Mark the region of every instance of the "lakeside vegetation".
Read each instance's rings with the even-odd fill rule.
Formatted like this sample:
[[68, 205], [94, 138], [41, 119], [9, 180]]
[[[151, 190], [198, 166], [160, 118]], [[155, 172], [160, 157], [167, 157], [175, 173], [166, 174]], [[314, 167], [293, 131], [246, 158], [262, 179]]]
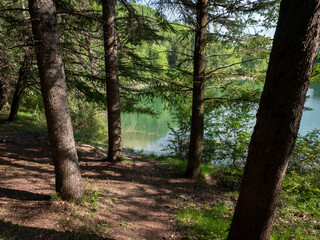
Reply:
[[[2, 127], [7, 130], [22, 129], [39, 134], [50, 142], [55, 173], [56, 194], [51, 201], [68, 201], [72, 209], [81, 210], [82, 201], [88, 201], [94, 213], [105, 191], [89, 192], [82, 180], [75, 141], [109, 153], [101, 160], [106, 167], [110, 163], [126, 168], [134, 177], [135, 162], [122, 156], [123, 141], [135, 131], [145, 134], [139, 139], [135, 139], [136, 144], [143, 144], [170, 129], [172, 135], [166, 148], [172, 157], [143, 156], [149, 164], [140, 162], [141, 166], [149, 166], [155, 160], [157, 167], [165, 169], [194, 186], [207, 186], [216, 199], [212, 201], [177, 198], [170, 205], [177, 206], [173, 219], [178, 223], [178, 231], [187, 238], [194, 239], [227, 238], [231, 240], [242, 238], [270, 238], [274, 214], [279, 204], [278, 212], [271, 239], [301, 238], [306, 236], [313, 240], [319, 238], [319, 182], [320, 150], [319, 146], [320, 130], [314, 130], [303, 136], [297, 136], [308, 84], [319, 79], [320, 58], [318, 54], [318, 44], [308, 32], [299, 29], [320, 29], [319, 13], [311, 9], [319, 9], [319, 1], [282, 1], [279, 9], [280, 0], [260, 1], [211, 1], [206, 0], [154, 2], [152, 8], [128, 1], [74, 1], [34, 0], [6, 1], [0, 2], [0, 94]], [[168, 125], [158, 125], [156, 132], [150, 133], [143, 127], [153, 119], [141, 118], [128, 123], [121, 118], [126, 114], [144, 114], [154, 117], [161, 115], [156, 107], [165, 106]], [[83, 223], [84, 232], [93, 232], [104, 237], [109, 229], [98, 220], [98, 226], [85, 226], [86, 222], [76, 210], [64, 225], [74, 230]], [[272, 47], [272, 39], [261, 32], [251, 29], [275, 27], [275, 19], [280, 15]], [[169, 22], [164, 13], [169, 9], [177, 10], [177, 19]], [[113, 178], [125, 178], [124, 174], [113, 172]], [[280, 204], [278, 201], [286, 171]], [[130, 223], [120, 222], [122, 227], [129, 228]], [[107, 173], [97, 167], [98, 175]], [[93, 169], [98, 161], [89, 161]], [[104, 176], [99, 183], [104, 184], [108, 179]], [[111, 197], [109, 201], [117, 203], [118, 199]], [[37, 154], [48, 152], [36, 149]]]
[[[271, 239], [320, 239], [320, 218], [318, 209], [320, 205], [320, 185], [318, 180], [320, 176], [320, 171], [318, 168], [310, 169], [302, 169], [293, 167], [289, 169], [285, 179], [276, 220], [273, 229]], [[186, 229], [188, 233], [188, 237], [198, 239], [225, 239], [227, 235], [231, 222], [234, 209], [235, 200], [239, 193], [239, 189], [243, 170], [238, 168], [219, 167], [206, 164], [202, 165], [202, 181], [210, 180], [215, 181], [229, 190], [213, 194], [221, 194], [227, 198], [213, 206], [208, 206], [204, 205], [200, 206], [192, 202], [186, 202], [184, 208], [178, 211], [175, 216], [179, 221], [182, 227]], [[168, 157], [158, 157], [159, 160], [166, 163], [172, 169], [182, 174], [186, 166], [186, 162], [180, 159]]]
[[[318, 148], [318, 134], [315, 142], [309, 137], [320, 133], [316, 131], [304, 137], [299, 139], [296, 147], [295, 154], [299, 155], [297, 161], [303, 159], [299, 164], [292, 163], [285, 178], [277, 215], [273, 229], [271, 239], [306, 239], [315, 240], [320, 238], [320, 216], [318, 210], [320, 206], [320, 172], [319, 168], [311, 167], [303, 160], [310, 159], [310, 152], [315, 153], [312, 149], [315, 143]], [[181, 229], [187, 238], [194, 239], [225, 239], [230, 227], [236, 200], [239, 190], [243, 169], [235, 166], [228, 167], [216, 166], [206, 163], [202, 165], [202, 174], [198, 182], [200, 186], [208, 182], [213, 182], [220, 187], [220, 191], [211, 192], [221, 199], [213, 205], [199, 204], [190, 200], [175, 203], [181, 207], [174, 214], [173, 219], [177, 220]], [[21, 130], [41, 133], [45, 134], [46, 130], [45, 118], [21, 111], [17, 120], [14, 124], [2, 125], [1, 128]], [[155, 159], [158, 166], [176, 174], [182, 176], [186, 167], [186, 161], [177, 157], [149, 155], [140, 153], [145, 158]], [[101, 198], [98, 192], [94, 191], [86, 197], [86, 199], [78, 211], [83, 211], [82, 207], [98, 208], [98, 203]], [[93, 232], [104, 231], [103, 226], [97, 225], [92, 221], [87, 221], [84, 225], [84, 229], [91, 228]], [[92, 141], [88, 136], [76, 138], [77, 140], [92, 144], [97, 147], [103, 146], [106, 150], [106, 146], [102, 142]], [[123, 158], [120, 160], [127, 164], [134, 165], [134, 161]], [[51, 201], [61, 201], [58, 195], [53, 195]], [[90, 183], [90, 189], [99, 189], [94, 183]], [[313, 155], [313, 159], [319, 159], [319, 152]], [[304, 152], [299, 150], [304, 147]], [[6, 119], [2, 114], [2, 120]], [[81, 232], [77, 235], [81, 238]]]

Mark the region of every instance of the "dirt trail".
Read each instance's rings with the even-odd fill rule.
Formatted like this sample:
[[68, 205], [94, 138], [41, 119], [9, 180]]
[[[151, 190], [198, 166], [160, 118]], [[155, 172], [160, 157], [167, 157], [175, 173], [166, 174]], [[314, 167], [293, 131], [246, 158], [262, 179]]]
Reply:
[[0, 239], [158, 239], [183, 239], [183, 229], [179, 228], [174, 216], [175, 212], [187, 202], [199, 203], [204, 202], [216, 202], [220, 196], [215, 194], [215, 186], [208, 184], [201, 184], [174, 174], [171, 170], [151, 159], [147, 159], [128, 151], [124, 150], [124, 157], [127, 161], [112, 163], [103, 160], [106, 156], [106, 152], [101, 149], [78, 143], [77, 146], [83, 180], [89, 197], [87, 202], [80, 206], [63, 201], [49, 201], [51, 195], [55, 193], [54, 171], [50, 157], [50, 151], [47, 134], [13, 130], [4, 130], [0, 125]]

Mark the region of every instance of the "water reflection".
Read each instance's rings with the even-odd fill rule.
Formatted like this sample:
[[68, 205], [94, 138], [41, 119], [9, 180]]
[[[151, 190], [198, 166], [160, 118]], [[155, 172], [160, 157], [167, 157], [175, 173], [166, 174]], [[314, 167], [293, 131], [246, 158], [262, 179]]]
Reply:
[[314, 82], [316, 83], [311, 83], [310, 86], [311, 92], [312, 90], [312, 96], [313, 94], [312, 98], [315, 99], [320, 100], [320, 82]]
[[301, 122], [299, 132], [302, 135], [304, 135], [309, 131], [316, 128], [320, 128], [320, 120], [319, 122], [320, 116], [320, 82], [316, 82], [318, 83], [311, 83], [310, 87], [307, 94], [309, 97], [305, 105], [305, 107], [311, 108], [314, 110], [310, 111], [304, 111]]
[[123, 143], [124, 147], [133, 149], [136, 151], [142, 151], [149, 154], [152, 153], [159, 155], [165, 153], [162, 149], [166, 146], [169, 139], [169, 134], [167, 133], [171, 130], [168, 127], [168, 123], [172, 121], [172, 119], [168, 111], [164, 110], [160, 99], [155, 99], [152, 104], [153, 108], [160, 113], [159, 118], [155, 118], [151, 116], [144, 114], [130, 113], [132, 114], [123, 114], [122, 117], [123, 139]]
[[[169, 132], [168, 123], [173, 124], [172, 118], [169, 112], [163, 109], [163, 105], [159, 99], [155, 99], [153, 103], [153, 107], [155, 110], [160, 112], [159, 118], [154, 118], [148, 115], [135, 113], [122, 115], [123, 141], [124, 147], [131, 148], [137, 151], [142, 151], [149, 154], [154, 153], [158, 155], [166, 153], [163, 149], [167, 145], [170, 138]], [[299, 132], [301, 135], [305, 135], [309, 131], [316, 128], [320, 128], [320, 82], [311, 84], [307, 94], [309, 97], [305, 105], [306, 107], [314, 109], [311, 111], [304, 111]]]

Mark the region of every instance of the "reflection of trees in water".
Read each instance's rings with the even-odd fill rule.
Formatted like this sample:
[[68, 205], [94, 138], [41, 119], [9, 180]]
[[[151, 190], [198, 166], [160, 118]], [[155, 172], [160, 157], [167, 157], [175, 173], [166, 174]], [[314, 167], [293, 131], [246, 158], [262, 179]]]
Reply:
[[314, 99], [320, 100], [320, 82], [314, 82], [310, 84], [310, 89], [314, 90], [313, 91], [313, 95], [311, 97]]
[[143, 114], [127, 114], [123, 116], [123, 126], [124, 132], [131, 132], [136, 131], [140, 132], [153, 133], [157, 133], [161, 135], [165, 135], [168, 131], [168, 129], [167, 122], [171, 122], [171, 118], [169, 115], [165, 114], [161, 114], [159, 118], [154, 118], [151, 116]]
[[166, 135], [167, 134], [162, 135], [154, 133], [149, 133], [141, 131], [137, 131], [133, 132], [126, 132], [123, 136], [123, 140], [125, 147], [131, 147], [129, 148], [140, 147], [145, 147], [155, 142]]
[[133, 113], [129, 114], [123, 114], [122, 118], [123, 138], [124, 146], [133, 148], [136, 146], [143, 147], [153, 143], [158, 140], [166, 136], [169, 131], [167, 123], [172, 121], [172, 119], [169, 112], [163, 110], [163, 105], [159, 99], [156, 99], [152, 104], [154, 109], [160, 113], [158, 118], [155, 118], [149, 115]]
[[306, 134], [313, 129], [320, 129], [320, 125], [318, 120], [320, 116], [320, 82], [313, 82], [310, 84], [310, 88], [308, 94], [306, 94], [310, 96], [307, 100], [305, 107], [311, 108], [313, 110], [311, 111], [304, 111], [303, 115], [302, 116], [299, 132], [302, 136]]

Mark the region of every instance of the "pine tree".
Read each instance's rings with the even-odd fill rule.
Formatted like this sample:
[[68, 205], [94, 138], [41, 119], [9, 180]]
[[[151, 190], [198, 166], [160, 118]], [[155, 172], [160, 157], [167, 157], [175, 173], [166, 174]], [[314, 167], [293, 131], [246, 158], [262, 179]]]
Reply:
[[32, 23], [32, 30], [35, 43], [36, 54], [38, 65], [41, 84], [41, 90], [45, 107], [46, 118], [47, 122], [53, 160], [55, 168], [56, 180], [56, 191], [61, 195], [63, 199], [80, 201], [84, 193], [78, 161], [70, 115], [64, 69], [59, 41], [58, 22], [57, 24], [55, 2], [52, 0], [29, 0], [29, 6]]

